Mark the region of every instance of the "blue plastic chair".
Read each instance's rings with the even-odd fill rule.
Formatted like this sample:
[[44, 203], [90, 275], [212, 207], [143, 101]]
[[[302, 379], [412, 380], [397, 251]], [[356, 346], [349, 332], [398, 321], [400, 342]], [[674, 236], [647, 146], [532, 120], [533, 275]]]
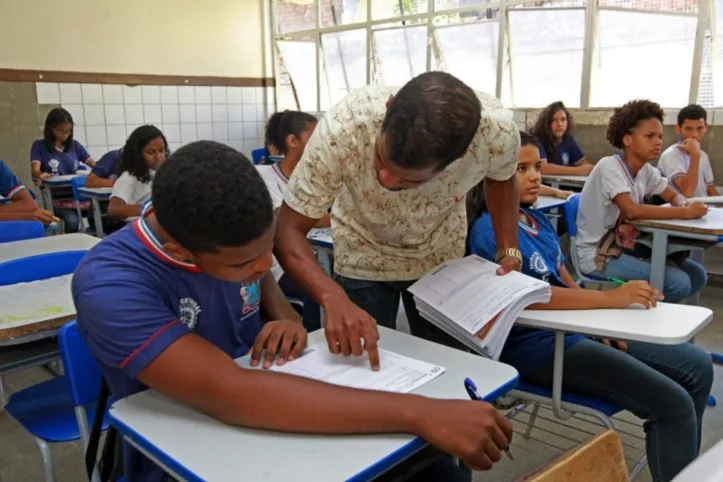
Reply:
[[62, 252], [49, 253], [7, 261], [0, 264], [0, 286], [4, 286], [18, 283], [29, 282], [51, 278], [73, 273], [78, 264], [87, 251], [66, 251]]
[[79, 193], [79, 188], [86, 187], [87, 176], [81, 175], [82, 176], [77, 176], [71, 179], [71, 185], [72, 193], [75, 203], [76, 210], [78, 217], [80, 221], [80, 232], [86, 232], [85, 224], [83, 220], [83, 217], [81, 209], [81, 203], [89, 199]]
[[38, 221], [2, 221], [0, 224], [0, 243], [25, 240], [45, 237], [46, 234], [44, 225]]
[[263, 148], [259, 148], [252, 150], [251, 155], [252, 153], [252, 160], [255, 165], [259, 165], [265, 156], [267, 151], [265, 147], [261, 147]]
[[[54, 475], [51, 452], [48, 443], [67, 442], [82, 439], [83, 447], [87, 447], [90, 429], [95, 413], [102, 375], [98, 366], [78, 332], [76, 322], [72, 321], [61, 328], [58, 339], [65, 372], [64, 376], [56, 377], [13, 394], [5, 409], [22, 427], [35, 437], [43, 458], [46, 482], [54, 482]], [[109, 423], [104, 419], [103, 430], [107, 429]]]

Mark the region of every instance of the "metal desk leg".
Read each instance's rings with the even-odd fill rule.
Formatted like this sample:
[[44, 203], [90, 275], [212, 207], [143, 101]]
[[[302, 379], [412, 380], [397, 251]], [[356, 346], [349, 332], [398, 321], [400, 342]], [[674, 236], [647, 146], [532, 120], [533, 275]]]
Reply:
[[100, 205], [98, 198], [92, 197], [91, 199], [94, 219], [96, 236], [100, 238], [104, 238], [104, 233], [102, 223], [102, 219]]
[[555, 331], [555, 338], [554, 364], [553, 373], [552, 402], [553, 412], [557, 418], [563, 420], [571, 418], [574, 413], [563, 409], [561, 397], [562, 391], [562, 384], [563, 370], [565, 333], [563, 332]]
[[[330, 249], [323, 247], [316, 246], [314, 250], [317, 256], [317, 260], [319, 264], [325, 273], [329, 276], [333, 276], [333, 253]], [[323, 307], [320, 307], [320, 320], [322, 328], [324, 327], [325, 323], [325, 316]]]
[[664, 284], [665, 270], [667, 258], [667, 251], [668, 235], [666, 232], [655, 230], [653, 233], [653, 240], [651, 264], [650, 279], [650, 284], [656, 288], [662, 293]]

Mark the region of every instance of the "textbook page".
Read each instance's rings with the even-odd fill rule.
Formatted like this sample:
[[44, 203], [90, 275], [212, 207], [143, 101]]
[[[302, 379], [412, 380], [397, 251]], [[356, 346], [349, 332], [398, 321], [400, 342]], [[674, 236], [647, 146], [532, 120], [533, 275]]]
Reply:
[[408, 393], [432, 380], [445, 372], [445, 368], [425, 362], [417, 360], [382, 349], [379, 350], [381, 365], [380, 370], [376, 372], [371, 370], [367, 356], [353, 357], [347, 357], [330, 353], [326, 342], [315, 344], [307, 347], [299, 358], [282, 366], [274, 365], [270, 370], [282, 373], [309, 378], [333, 384], [352, 388], [384, 391], [402, 393]]
[[72, 274], [59, 277], [26, 283], [14, 284], [0, 287], [0, 329], [15, 328], [35, 323], [72, 315], [76, 313], [71, 292], [71, 284]]
[[308, 240], [316, 241], [322, 243], [333, 244], [332, 231], [330, 227], [325, 228], [314, 228], [310, 230], [307, 236]]

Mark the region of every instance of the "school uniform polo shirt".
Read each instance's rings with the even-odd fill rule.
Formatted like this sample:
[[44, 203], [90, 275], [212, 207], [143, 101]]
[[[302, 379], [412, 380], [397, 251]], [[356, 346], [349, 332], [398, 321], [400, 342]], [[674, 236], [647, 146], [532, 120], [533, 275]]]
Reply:
[[[289, 180], [280, 167], [279, 163], [276, 162], [270, 165], [260, 165], [256, 166], [258, 171], [262, 178], [269, 192], [274, 210], [278, 209], [282, 205], [285, 190]], [[284, 270], [274, 255], [271, 270], [276, 282], [283, 276]]]
[[[183, 335], [193, 333], [207, 340], [232, 358], [246, 355], [262, 327], [259, 310], [260, 298], [259, 283], [229, 283], [211, 278], [194, 265], [177, 261], [164, 252], [158, 239], [143, 218], [153, 209], [149, 202], [141, 218], [100, 242], [81, 261], [72, 279], [72, 293], [77, 312], [78, 329], [98, 363], [111, 391], [111, 402], [146, 389], [137, 377], [153, 360]], [[165, 480], [164, 472], [130, 445], [124, 445], [124, 469], [128, 481], [159, 482]]]
[[563, 166], [575, 166], [586, 157], [576, 142], [573, 136], [567, 134], [556, 147], [556, 152], [554, 157], [549, 156], [544, 147], [540, 143], [539, 146], [540, 156], [543, 161]]
[[620, 215], [620, 209], [612, 200], [620, 194], [628, 193], [634, 202], [640, 204], [648, 196], [661, 194], [668, 185], [667, 179], [663, 178], [659, 170], [647, 162], [634, 177], [620, 155], [615, 154], [602, 159], [596, 164], [588, 178], [582, 191], [576, 223], [578, 231], [576, 245], [582, 273], [591, 273], [596, 270], [595, 259], [599, 242], [606, 233], [616, 225]]
[[[522, 272], [527, 275], [548, 282], [553, 286], [566, 287], [560, 275], [560, 268], [564, 266], [565, 258], [561, 250], [557, 233], [545, 215], [539, 211], [523, 209], [531, 221], [529, 225], [520, 220], [518, 240], [520, 251], [522, 255]], [[534, 372], [542, 366], [552, 362], [554, 357], [554, 331], [513, 326], [500, 357], [500, 361], [514, 366], [523, 377]], [[492, 222], [489, 213], [485, 212], [473, 225], [470, 231], [469, 242], [470, 252], [493, 261], [497, 250]], [[567, 334], [565, 338], [565, 348], [585, 338], [582, 335]]]
[[323, 116], [307, 144], [301, 160], [294, 170], [285, 192], [284, 201], [295, 211], [310, 218], [321, 219], [331, 206], [335, 272], [345, 277], [376, 281], [414, 281], [441, 263], [464, 255], [467, 230], [465, 199], [466, 193], [486, 177], [499, 181], [508, 180], [515, 174], [520, 145], [519, 130], [513, 120], [511, 112], [505, 109], [497, 98], [477, 92], [482, 108], [479, 128], [465, 154], [448, 166], [432, 180], [412, 189], [393, 191], [381, 186], [374, 165], [374, 145], [381, 132], [389, 98], [397, 93], [398, 88], [376, 85], [368, 85], [352, 92]]
[[[690, 155], [681, 148], [678, 144], [674, 144], [665, 150], [658, 161], [657, 167], [668, 180], [671, 187], [679, 192], [679, 190], [675, 184], [675, 180], [686, 175], [690, 166]], [[714, 178], [712, 168], [707, 153], [701, 151], [700, 155], [698, 177], [696, 188], [692, 197], [703, 197], [707, 196], [707, 190], [709, 186], [714, 186]]]
[[91, 172], [98, 177], [108, 179], [117, 179], [116, 171], [117, 172], [118, 165], [121, 159], [121, 150], [112, 150], [103, 155], [94, 165]]
[[74, 139], [70, 148], [66, 151], [55, 149], [49, 151], [45, 145], [44, 140], [40, 139], [33, 142], [30, 155], [31, 159], [31, 163], [39, 162], [41, 167], [41, 172], [48, 173], [55, 175], [68, 175], [75, 174], [79, 168], [81, 164], [92, 158], [83, 145]]
[[0, 161], [0, 196], [6, 199], [10, 200], [17, 194], [27, 188], [19, 180], [8, 166], [2, 161]]

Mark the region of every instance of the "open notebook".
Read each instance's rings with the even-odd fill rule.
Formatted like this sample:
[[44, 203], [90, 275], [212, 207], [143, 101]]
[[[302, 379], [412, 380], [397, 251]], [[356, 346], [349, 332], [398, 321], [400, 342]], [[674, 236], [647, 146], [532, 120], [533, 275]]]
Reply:
[[549, 283], [515, 272], [502, 276], [495, 274], [499, 265], [472, 254], [465, 258], [453, 260], [442, 264], [426, 275], [409, 288], [415, 299], [417, 308], [422, 316], [478, 353], [493, 359], [498, 359], [513, 324], [521, 311], [532, 304], [549, 302], [551, 291]]

